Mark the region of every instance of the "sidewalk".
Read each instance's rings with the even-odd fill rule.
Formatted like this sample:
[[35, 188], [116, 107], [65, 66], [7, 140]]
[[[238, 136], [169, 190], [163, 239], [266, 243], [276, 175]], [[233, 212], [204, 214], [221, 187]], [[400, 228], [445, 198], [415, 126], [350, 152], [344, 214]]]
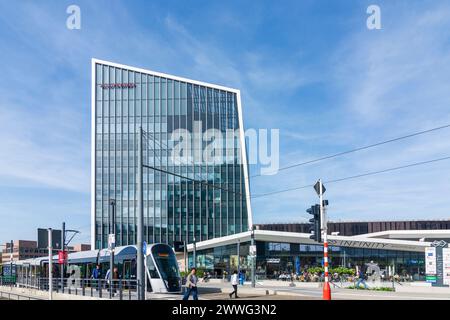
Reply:
[[[353, 283], [343, 283], [342, 288], [332, 287], [332, 291], [336, 296], [342, 299], [419, 299], [450, 299], [450, 288], [442, 288], [427, 286], [426, 284], [410, 283], [395, 284], [396, 291], [392, 292], [388, 291], [346, 289], [346, 287], [353, 285]], [[276, 287], [277, 281], [273, 281], [267, 284], [264, 282], [258, 283], [255, 288], [252, 288], [250, 283], [246, 283], [238, 287], [238, 293], [263, 296], [272, 295], [303, 298], [308, 297], [321, 297], [322, 293], [322, 283], [311, 283], [295, 282], [295, 286], [289, 286], [289, 283], [278, 282]], [[199, 283], [199, 293], [228, 293], [232, 291], [231, 286], [228, 282]], [[368, 283], [369, 287], [392, 287], [392, 283], [388, 282], [382, 283]], [[342, 284], [338, 283], [339, 287]]]
[[[48, 292], [35, 289], [20, 288], [14, 287], [0, 286], [0, 292], [6, 294], [11, 293], [13, 296], [16, 295], [25, 299], [28, 298], [32, 300], [48, 300], [49, 296]], [[53, 300], [108, 300], [108, 299], [96, 297], [85, 296], [69, 294], [65, 294], [53, 292], [53, 297], [52, 295]]]

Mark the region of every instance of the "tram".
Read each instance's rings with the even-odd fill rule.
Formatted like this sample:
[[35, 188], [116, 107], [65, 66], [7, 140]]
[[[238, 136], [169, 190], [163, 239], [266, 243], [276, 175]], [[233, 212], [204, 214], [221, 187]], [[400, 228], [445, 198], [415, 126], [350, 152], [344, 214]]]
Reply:
[[[163, 293], [181, 293], [182, 289], [180, 274], [174, 251], [169, 245], [159, 243], [148, 245], [144, 256], [144, 261], [146, 276], [146, 287], [148, 292]], [[83, 279], [91, 279], [93, 270], [96, 268], [96, 264], [100, 266], [101, 276], [105, 276], [110, 266], [110, 251], [107, 249], [95, 250], [71, 253], [68, 256], [66, 267], [66, 274], [75, 271], [76, 278]], [[136, 280], [137, 264], [136, 266], [137, 254], [137, 247], [133, 245], [116, 247], [114, 251], [114, 264], [118, 269], [121, 279], [128, 280]], [[28, 259], [15, 262], [16, 272], [18, 276], [27, 277], [44, 278], [48, 277], [48, 257], [39, 257], [41, 258]], [[60, 277], [60, 266], [58, 263], [58, 256], [53, 256], [53, 277], [56, 278]]]

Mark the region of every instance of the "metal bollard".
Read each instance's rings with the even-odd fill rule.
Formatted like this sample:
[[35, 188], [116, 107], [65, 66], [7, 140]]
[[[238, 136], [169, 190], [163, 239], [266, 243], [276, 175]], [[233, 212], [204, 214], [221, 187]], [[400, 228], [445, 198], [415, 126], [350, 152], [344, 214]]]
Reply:
[[122, 300], [123, 296], [123, 295], [122, 288], [123, 290], [122, 284], [122, 280], [119, 280], [119, 299]]

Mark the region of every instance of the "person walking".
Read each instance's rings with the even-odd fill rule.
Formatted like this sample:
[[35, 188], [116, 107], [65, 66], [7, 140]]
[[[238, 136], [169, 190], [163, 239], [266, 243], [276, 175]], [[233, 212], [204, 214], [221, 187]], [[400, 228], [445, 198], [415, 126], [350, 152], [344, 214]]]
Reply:
[[115, 295], [117, 291], [119, 284], [120, 279], [121, 281], [121, 277], [120, 275], [117, 267], [114, 267], [113, 272], [112, 279], [113, 277], [113, 283], [111, 284], [113, 289], [113, 295]]
[[71, 289], [75, 289], [75, 285], [76, 281], [75, 283], [76, 273], [74, 269], [71, 272], [69, 277], [68, 278], [69, 286], [69, 290]]
[[110, 278], [111, 273], [111, 269], [108, 269], [105, 276], [105, 288], [109, 288], [108, 289], [109, 292], [112, 288], [111, 284], [112, 282]]
[[186, 290], [184, 295], [183, 300], [188, 300], [191, 293], [192, 293], [193, 299], [194, 300], [198, 300], [198, 296], [197, 285], [198, 279], [196, 275], [196, 268], [194, 267], [188, 275], [186, 279]]
[[98, 280], [100, 279], [101, 275], [100, 265], [97, 264], [95, 269], [93, 270], [91, 278], [93, 279], [92, 284], [92, 286], [96, 287], [97, 292], [98, 290], [99, 283]]
[[358, 275], [358, 280], [356, 284], [356, 288], [358, 289], [360, 288], [360, 284], [363, 283], [365, 289], [368, 289], [368, 287], [365, 280], [365, 271], [364, 273], [363, 268], [360, 268]]
[[237, 294], [237, 290], [238, 284], [239, 283], [237, 271], [235, 270], [232, 275], [231, 278], [231, 284], [233, 288], [233, 290], [229, 295], [231, 300], [233, 294], [235, 294], [235, 298], [239, 298]]

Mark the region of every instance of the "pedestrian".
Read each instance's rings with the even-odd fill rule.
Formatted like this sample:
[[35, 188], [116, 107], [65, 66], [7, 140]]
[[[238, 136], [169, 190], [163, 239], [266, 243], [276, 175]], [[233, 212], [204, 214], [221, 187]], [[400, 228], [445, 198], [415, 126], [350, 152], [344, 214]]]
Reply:
[[117, 292], [118, 284], [121, 278], [121, 276], [119, 274], [118, 268], [116, 267], [114, 267], [113, 276], [113, 284], [112, 282], [113, 290], [113, 295]]
[[101, 276], [101, 271], [100, 266], [101, 265], [97, 264], [95, 269], [93, 270], [91, 278], [93, 279], [92, 284], [94, 287], [95, 285], [97, 292], [98, 290], [98, 280], [99, 280]]
[[75, 279], [76, 275], [75, 274], [75, 270], [72, 270], [68, 279], [69, 281], [69, 289], [71, 288], [75, 288]]
[[229, 295], [231, 300], [233, 294], [235, 294], [235, 298], [239, 298], [237, 294], [238, 281], [238, 274], [236, 270], [233, 273], [232, 277], [231, 275], [231, 284], [233, 288], [233, 290]]
[[208, 282], [209, 280], [209, 278], [210, 276], [208, 271], [205, 271], [204, 274], [202, 281], [204, 282]]
[[194, 300], [198, 300], [198, 296], [197, 285], [198, 279], [196, 275], [196, 268], [192, 268], [186, 279], [186, 290], [184, 295], [183, 300], [188, 300], [191, 293], [192, 293], [193, 299]]
[[106, 284], [105, 282], [105, 287], [110, 289], [108, 290], [111, 290], [111, 284], [110, 277], [111, 271], [112, 270], [108, 269], [105, 276]]
[[363, 272], [363, 268], [360, 268], [358, 276], [358, 280], [356, 284], [356, 287], [357, 289], [360, 288], [360, 284], [363, 283], [363, 284], [366, 290], [367, 288], [368, 290], [368, 287], [365, 280], [365, 273]]

